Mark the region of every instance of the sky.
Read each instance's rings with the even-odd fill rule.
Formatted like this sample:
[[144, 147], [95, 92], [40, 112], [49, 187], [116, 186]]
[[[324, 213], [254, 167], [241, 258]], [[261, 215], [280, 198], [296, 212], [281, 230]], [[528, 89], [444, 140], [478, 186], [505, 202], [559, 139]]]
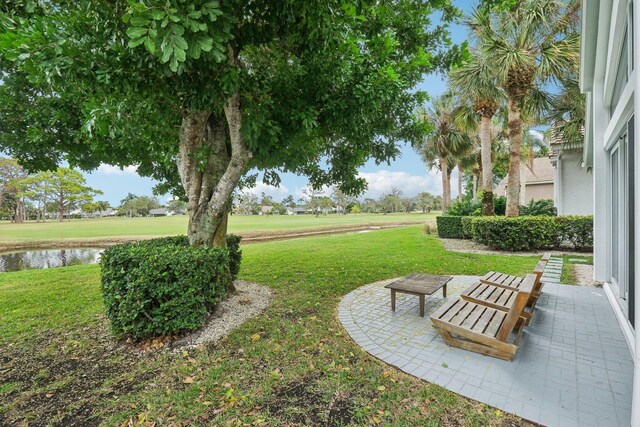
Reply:
[[[385, 164], [377, 165], [372, 161], [360, 168], [360, 175], [368, 181], [368, 189], [360, 198], [370, 197], [376, 198], [390, 191], [394, 186], [399, 188], [405, 196], [413, 196], [420, 192], [425, 191], [440, 195], [442, 191], [440, 174], [436, 171], [429, 171], [416, 152], [409, 146], [403, 144], [399, 157], [389, 165]], [[140, 195], [152, 195], [152, 189], [155, 183], [152, 179], [138, 176], [134, 166], [123, 170], [109, 165], [103, 165], [92, 173], [85, 173], [88, 185], [104, 192], [100, 199], [108, 201], [112, 206], [116, 206], [129, 193]], [[307, 185], [307, 178], [289, 173], [281, 174], [282, 181], [279, 188], [266, 185], [259, 181], [255, 187], [249, 191], [259, 195], [263, 192], [278, 201], [290, 194], [298, 201]], [[445, 83], [441, 75], [427, 75], [418, 87], [434, 97], [439, 95], [445, 91]], [[467, 39], [467, 30], [460, 24], [450, 26], [452, 43], [459, 44]], [[469, 12], [475, 3], [468, 0], [453, 0], [455, 4], [465, 12]], [[457, 196], [457, 173], [453, 174], [451, 185], [453, 198]], [[158, 197], [163, 204], [169, 197]]]

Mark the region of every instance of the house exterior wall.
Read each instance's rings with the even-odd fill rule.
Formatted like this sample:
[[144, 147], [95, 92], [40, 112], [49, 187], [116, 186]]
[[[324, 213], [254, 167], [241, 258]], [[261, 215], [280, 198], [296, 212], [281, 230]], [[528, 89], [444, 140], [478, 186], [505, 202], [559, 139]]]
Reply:
[[[583, 92], [587, 93], [587, 109], [584, 157], [593, 174], [594, 204], [594, 278], [605, 283], [603, 287], [629, 345], [634, 361], [634, 382], [632, 402], [632, 426], [640, 426], [640, 342], [634, 329], [640, 317], [640, 287], [637, 293], [635, 283], [640, 283], [640, 257], [640, 220], [636, 212], [640, 211], [640, 150], [636, 148], [640, 139], [640, 88], [638, 55], [640, 20], [640, 0], [583, 0], [582, 11], [582, 42], [580, 84]], [[626, 55], [629, 62], [625, 71], [622, 57], [625, 53], [624, 34], [628, 35]], [[627, 78], [626, 82], [619, 78], [621, 73]]]
[[553, 199], [554, 193], [554, 185], [552, 181], [548, 183], [536, 184], [526, 184], [524, 191], [524, 205], [532, 200]]
[[592, 215], [594, 207], [594, 192], [593, 188], [594, 180], [593, 173], [586, 167], [582, 166], [582, 152], [578, 150], [569, 150], [562, 152], [557, 161], [554, 182], [554, 191], [555, 189], [554, 201], [559, 215]]

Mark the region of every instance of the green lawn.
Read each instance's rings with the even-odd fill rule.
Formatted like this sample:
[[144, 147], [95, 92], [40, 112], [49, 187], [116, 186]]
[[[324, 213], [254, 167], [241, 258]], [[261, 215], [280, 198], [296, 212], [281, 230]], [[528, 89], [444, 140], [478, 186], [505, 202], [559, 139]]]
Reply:
[[[6, 221], [0, 221], [0, 244], [4, 243], [86, 238], [144, 236], [158, 236], [184, 234], [186, 230], [188, 217], [184, 216], [173, 216], [171, 217], [145, 218], [105, 218], [74, 220], [62, 222], [50, 221], [43, 223], [29, 222], [22, 224], [12, 224]], [[389, 223], [434, 220], [437, 213], [422, 214], [418, 213], [384, 214], [368, 214], [328, 215], [324, 216], [304, 215], [295, 216], [281, 215], [262, 216], [254, 215], [234, 215], [230, 216], [229, 233], [260, 233], [283, 230], [302, 230], [377, 223]]]
[[390, 426], [489, 425], [523, 425], [523, 421], [402, 373], [369, 356], [350, 340], [336, 319], [336, 305], [346, 293], [366, 283], [407, 274], [412, 271], [454, 274], [482, 274], [491, 269], [522, 275], [532, 270], [539, 258], [446, 252], [436, 237], [423, 234], [420, 225], [360, 234], [347, 234], [256, 244], [243, 247], [244, 255], [241, 278], [269, 285], [276, 293], [273, 305], [260, 317], [250, 320], [217, 346], [179, 353], [142, 352], [114, 342], [108, 336], [99, 293], [99, 266], [89, 266], [0, 274], [0, 425], [31, 422], [121, 425], [131, 419], [133, 423], [156, 422], [160, 425], [386, 425]]

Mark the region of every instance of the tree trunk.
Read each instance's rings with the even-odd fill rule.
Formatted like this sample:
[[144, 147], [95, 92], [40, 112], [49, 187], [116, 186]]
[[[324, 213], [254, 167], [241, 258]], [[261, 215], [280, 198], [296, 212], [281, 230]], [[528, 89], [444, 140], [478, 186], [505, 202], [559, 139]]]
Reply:
[[520, 198], [520, 165], [521, 143], [521, 127], [522, 125], [519, 108], [514, 100], [510, 98], [509, 102], [508, 119], [508, 126], [510, 145], [509, 169], [508, 173], [507, 190], [506, 216], [518, 216], [519, 212]]
[[62, 191], [59, 193], [58, 204], [58, 211], [59, 209], [58, 220], [63, 223], [64, 218], [64, 195]]
[[[216, 115], [206, 111], [189, 111], [183, 117], [179, 137], [179, 157], [177, 162], [179, 174], [188, 199], [187, 209], [189, 214], [188, 235], [190, 244], [196, 247], [203, 246], [226, 247], [226, 240], [228, 217], [231, 207], [231, 197], [247, 167], [252, 154], [248, 149], [240, 131], [242, 124], [242, 113], [239, 94], [235, 94], [228, 99], [224, 109], [224, 115]], [[203, 151], [207, 156], [202, 158]]]
[[482, 189], [483, 193], [482, 198], [482, 215], [493, 216], [495, 212], [494, 211], [493, 182], [491, 139], [491, 117], [482, 116], [481, 121], [480, 135], [481, 143], [481, 156], [482, 178]]
[[458, 200], [460, 201], [462, 200], [463, 178], [463, 170], [461, 165], [459, 163], [458, 165]]
[[15, 216], [15, 223], [23, 223], [24, 221], [24, 208], [23, 203], [20, 197], [16, 194], [15, 201], [16, 199]]
[[440, 166], [442, 173], [442, 184], [443, 190], [442, 203], [441, 203], [443, 214], [450, 205], [451, 190], [450, 187], [450, 177], [449, 170], [446, 159], [442, 158], [440, 160]]
[[474, 200], [477, 200], [478, 176], [477, 172], [472, 175], [472, 196]]

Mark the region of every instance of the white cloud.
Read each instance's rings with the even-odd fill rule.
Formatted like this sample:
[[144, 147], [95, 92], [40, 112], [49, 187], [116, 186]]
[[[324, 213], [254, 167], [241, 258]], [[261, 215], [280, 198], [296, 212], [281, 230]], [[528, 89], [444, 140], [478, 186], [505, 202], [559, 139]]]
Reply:
[[532, 129], [530, 129], [529, 132], [531, 136], [535, 139], [540, 141], [544, 141], [544, 136], [542, 132]]
[[[422, 176], [412, 175], [406, 172], [381, 170], [376, 172], [360, 172], [359, 176], [367, 180], [368, 188], [363, 197], [377, 198], [384, 194], [388, 193], [395, 187], [401, 190], [405, 196], [412, 196], [424, 191], [434, 194], [441, 194], [442, 191], [440, 173], [428, 173]], [[452, 178], [452, 188], [454, 183]]]
[[288, 195], [289, 191], [287, 187], [283, 185], [281, 185], [278, 187], [271, 185], [266, 184], [260, 181], [258, 181], [254, 187], [242, 190], [245, 192], [252, 193], [259, 197], [260, 197], [263, 191], [267, 196], [271, 196], [275, 201], [279, 201]]
[[106, 164], [102, 164], [98, 167], [97, 172], [109, 175], [119, 174], [137, 174], [137, 166], [129, 166], [122, 168], [115, 166]]

